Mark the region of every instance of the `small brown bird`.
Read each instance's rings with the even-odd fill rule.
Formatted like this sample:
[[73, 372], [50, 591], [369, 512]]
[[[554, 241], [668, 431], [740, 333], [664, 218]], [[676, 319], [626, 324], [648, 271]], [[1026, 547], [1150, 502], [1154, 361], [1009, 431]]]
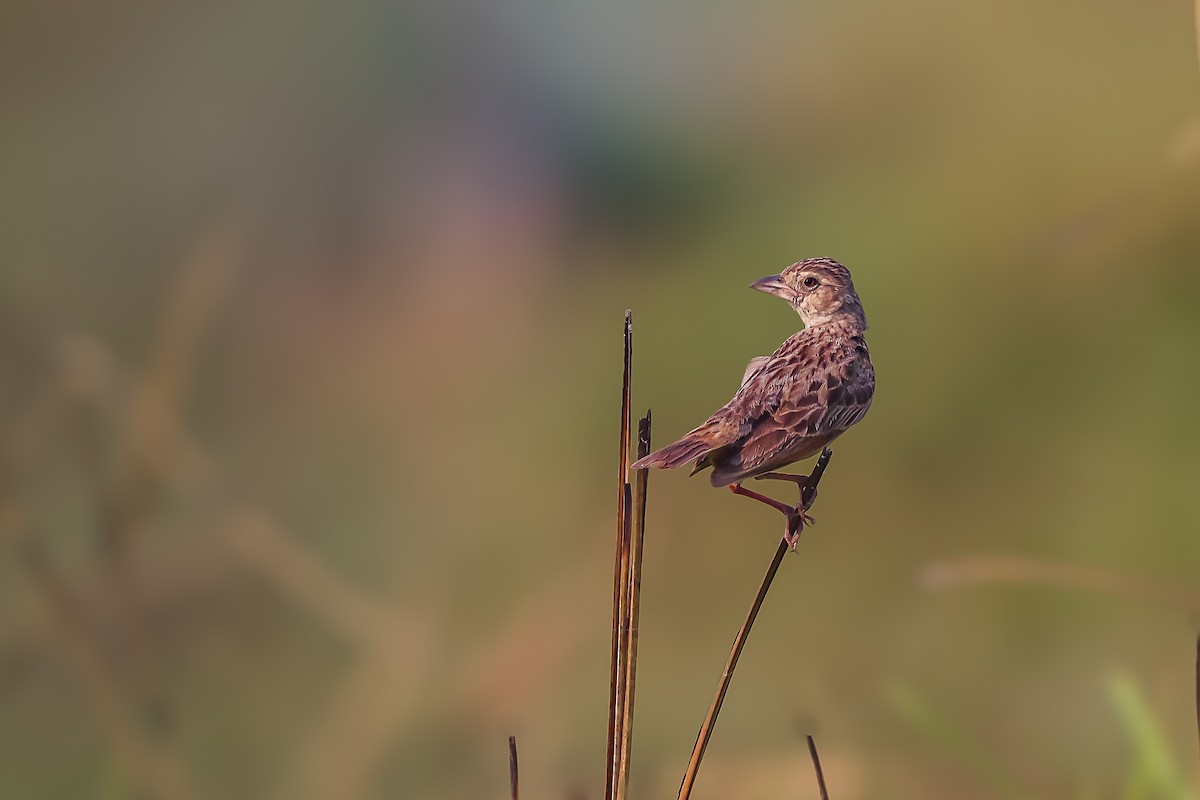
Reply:
[[[805, 522], [812, 524], [802, 492], [807, 476], [776, 473], [777, 469], [814, 455], [864, 417], [870, 407], [875, 385], [874, 371], [864, 336], [868, 324], [848, 269], [830, 258], [812, 258], [793, 263], [780, 273], [754, 282], [750, 287], [783, 298], [796, 310], [806, 327], [783, 342], [772, 355], [754, 358], [747, 367], [739, 390], [728, 403], [678, 441], [652, 453], [636, 462], [632, 468], [660, 467], [668, 470], [694, 461], [693, 473], [712, 467], [711, 482], [714, 487], [729, 486], [733, 492], [763, 502], [784, 513], [788, 521], [786, 537], [793, 549]], [[741, 481], [750, 478], [791, 480], [801, 487], [801, 501], [793, 507], [742, 487]]]

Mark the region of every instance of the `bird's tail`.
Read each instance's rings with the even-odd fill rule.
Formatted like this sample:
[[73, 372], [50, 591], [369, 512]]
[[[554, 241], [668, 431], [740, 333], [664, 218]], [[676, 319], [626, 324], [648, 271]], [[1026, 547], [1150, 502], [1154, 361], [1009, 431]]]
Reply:
[[707, 424], [692, 431], [679, 440], [656, 451], [639, 460], [632, 465], [632, 469], [642, 469], [650, 467], [656, 467], [664, 469], [673, 469], [695, 460], [697, 471], [709, 465], [705, 461], [706, 456], [730, 443], [725, 426]]

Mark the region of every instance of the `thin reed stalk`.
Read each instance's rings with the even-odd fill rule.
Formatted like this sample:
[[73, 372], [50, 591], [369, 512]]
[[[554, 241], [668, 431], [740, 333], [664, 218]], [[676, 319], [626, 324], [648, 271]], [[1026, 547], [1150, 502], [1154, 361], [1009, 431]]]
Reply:
[[605, 800], [614, 800], [618, 779], [621, 743], [624, 735], [621, 729], [624, 704], [624, 669], [623, 660], [625, 644], [621, 632], [628, 596], [628, 584], [631, 488], [628, 481], [631, 420], [632, 334], [632, 310], [626, 310], [624, 321], [623, 367], [618, 449], [619, 453], [618, 477], [616, 549], [614, 565], [613, 612], [610, 669], [610, 687], [606, 767]]
[[517, 747], [515, 736], [509, 736], [508, 740], [509, 750], [510, 780], [511, 800], [519, 800], [519, 777]]
[[827, 790], [821, 765], [814, 739], [811, 735], [807, 735], [806, 740], [811, 760], [812, 760], [818, 785], [821, 800], [829, 800], [829, 796]]
[[[636, 477], [636, 488], [629, 483], [629, 458], [631, 423], [632, 332], [631, 312], [626, 311], [624, 331], [624, 357], [620, 425], [617, 547], [614, 562], [613, 625], [610, 671], [610, 695], [605, 794], [605, 800], [624, 800], [628, 785], [638, 638], [638, 622], [640, 610], [641, 569], [648, 477], [648, 470], [639, 470]], [[650, 411], [638, 422], [638, 458], [649, 453], [651, 418]]]
[[[618, 744], [616, 798], [623, 798], [627, 795], [629, 776], [629, 765], [632, 743], [633, 717], [639, 630], [641, 577], [649, 469], [641, 469], [636, 472], [630, 517], [631, 526], [630, 530], [625, 614], [622, 623], [622, 635], [624, 643], [622, 706], [619, 728], [621, 736]], [[642, 458], [650, 453], [651, 413], [648, 409], [646, 415], [639, 421], [637, 457]]]
[[1200, 612], [1200, 592], [1193, 587], [1169, 584], [1116, 570], [1003, 556], [976, 556], [931, 563], [922, 570], [921, 579], [925, 586], [936, 589], [1004, 584], [1022, 584], [1086, 590], [1124, 596], [1193, 614]]
[[[789, 547], [785, 537], [779, 543], [744, 622], [736, 636], [712, 702], [702, 724], [678, 794], [679, 800], [685, 800], [689, 798], [703, 758], [739, 659], [762, 604]], [[815, 495], [818, 486], [833, 452], [827, 448], [822, 453], [813, 471], [806, 482], [801, 494], [801, 502], [806, 506], [810, 504]]]

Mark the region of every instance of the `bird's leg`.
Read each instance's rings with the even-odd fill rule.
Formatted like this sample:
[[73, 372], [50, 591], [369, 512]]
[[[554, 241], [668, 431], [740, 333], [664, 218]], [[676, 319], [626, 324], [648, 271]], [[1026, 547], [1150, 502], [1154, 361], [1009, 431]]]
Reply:
[[[809, 490], [808, 484], [810, 476], [771, 472], [756, 476], [756, 480], [768, 479], [792, 482], [797, 484], [800, 496], [796, 507], [801, 513], [806, 512], [814, 504], [818, 491], [814, 488]], [[810, 517], [805, 520], [811, 525], [814, 520]]]
[[786, 515], [792, 514], [795, 510], [793, 507], [765, 495], [746, 489], [739, 483], [734, 483], [729, 486], [730, 490], [735, 494], [747, 497], [768, 505]]
[[[811, 498], [806, 505], [802, 502], [793, 507], [762, 494], [746, 489], [739, 482], [729, 485], [730, 490], [735, 494], [747, 497], [770, 506], [783, 513], [787, 521], [787, 525], [784, 536], [791, 549], [795, 550], [800, 534], [805, 524], [812, 524], [813, 520], [806, 513], [807, 509], [812, 503]], [[803, 485], [801, 491], [803, 499]]]

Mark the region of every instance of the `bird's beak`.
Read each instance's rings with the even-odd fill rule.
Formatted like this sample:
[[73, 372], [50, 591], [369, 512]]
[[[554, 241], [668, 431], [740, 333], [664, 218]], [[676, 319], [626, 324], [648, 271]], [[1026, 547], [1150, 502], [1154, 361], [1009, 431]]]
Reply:
[[787, 299], [794, 295], [794, 291], [783, 282], [779, 275], [771, 275], [758, 280], [751, 284], [750, 288]]

